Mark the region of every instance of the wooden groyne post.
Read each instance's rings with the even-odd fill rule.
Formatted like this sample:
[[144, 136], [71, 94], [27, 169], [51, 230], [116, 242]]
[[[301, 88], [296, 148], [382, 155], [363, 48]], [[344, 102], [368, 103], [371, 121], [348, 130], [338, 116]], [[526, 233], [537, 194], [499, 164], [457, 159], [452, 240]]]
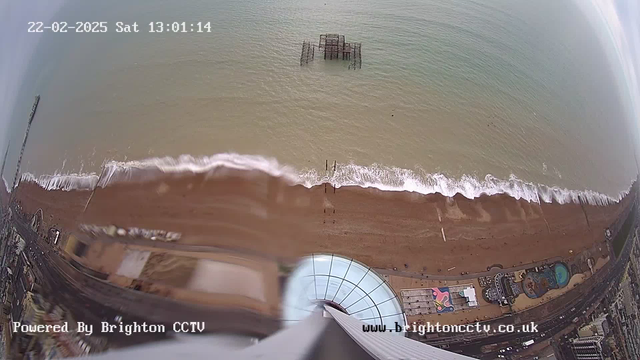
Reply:
[[[325, 160], [325, 168], [326, 176], [328, 177], [329, 175], [328, 160]], [[332, 170], [332, 175], [336, 175], [335, 174], [337, 167], [337, 162], [335, 159], [334, 162]], [[324, 185], [324, 191], [326, 194], [327, 190], [327, 183], [325, 180]], [[337, 192], [336, 191], [335, 185], [333, 184], [331, 184], [333, 189], [333, 193]]]
[[[334, 160], [333, 170], [333, 174], [334, 176], [337, 168], [337, 164], [336, 160]], [[335, 184], [332, 183], [333, 190], [334, 194], [336, 191]]]
[[83, 214], [85, 213], [97, 189], [98, 188], [103, 176], [105, 171], [106, 161], [103, 161], [100, 174], [97, 180], [96, 184], [92, 190], [90, 195], [83, 209]]

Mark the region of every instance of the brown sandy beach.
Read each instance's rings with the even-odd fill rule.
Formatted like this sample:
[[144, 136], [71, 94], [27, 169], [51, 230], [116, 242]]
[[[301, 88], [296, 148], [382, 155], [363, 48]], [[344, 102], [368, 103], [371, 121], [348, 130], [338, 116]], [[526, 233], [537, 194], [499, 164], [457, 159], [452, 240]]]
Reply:
[[479, 272], [496, 263], [506, 267], [557, 257], [567, 257], [598, 244], [605, 248], [604, 229], [611, 224], [633, 198], [629, 195], [618, 203], [605, 206], [547, 203], [537, 204], [503, 195], [484, 196], [471, 200], [459, 195], [451, 198], [437, 194], [425, 195], [417, 193], [383, 191], [371, 188], [345, 187], [334, 189], [329, 184], [309, 188], [287, 184], [281, 179], [259, 172], [229, 171], [222, 175], [206, 176], [202, 174], [179, 177], [167, 176], [163, 179], [142, 183], [118, 183], [96, 190], [86, 210], [82, 212], [91, 194], [87, 191], [47, 191], [32, 183], [22, 182], [17, 189], [17, 198], [25, 212], [32, 213], [42, 208], [45, 226], [57, 226], [67, 233], [76, 231], [79, 224], [113, 225], [182, 232], [179, 244], [204, 245], [247, 251], [289, 262], [300, 256], [315, 252], [330, 252], [352, 257], [374, 268], [397, 269], [410, 272], [446, 275], [449, 268], [455, 267], [452, 275], [465, 271]]

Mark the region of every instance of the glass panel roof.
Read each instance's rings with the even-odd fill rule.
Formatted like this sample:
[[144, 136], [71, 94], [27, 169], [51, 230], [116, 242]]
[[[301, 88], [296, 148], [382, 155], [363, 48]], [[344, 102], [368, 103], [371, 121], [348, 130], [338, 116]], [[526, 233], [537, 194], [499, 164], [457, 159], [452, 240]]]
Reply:
[[328, 304], [352, 316], [370, 324], [387, 325], [388, 329], [395, 328], [396, 322], [403, 326], [406, 324], [406, 319], [396, 295], [386, 282], [372, 269], [354, 260], [337, 255], [327, 254], [315, 254], [302, 259], [288, 279], [283, 299], [283, 319], [285, 325], [290, 325], [305, 318], [324, 304]]

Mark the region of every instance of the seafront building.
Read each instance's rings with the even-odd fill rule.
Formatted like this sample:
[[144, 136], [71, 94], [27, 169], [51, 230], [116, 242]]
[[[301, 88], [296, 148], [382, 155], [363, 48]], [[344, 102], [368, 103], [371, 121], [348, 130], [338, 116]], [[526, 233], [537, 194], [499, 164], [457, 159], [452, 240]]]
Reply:
[[580, 337], [597, 336], [601, 336], [606, 337], [610, 332], [608, 323], [606, 319], [607, 315], [605, 312], [598, 317], [592, 321], [588, 324], [579, 329], [578, 333]]
[[[75, 357], [87, 354], [91, 351], [100, 351], [105, 345], [104, 340], [98, 337], [86, 338], [75, 332], [75, 322], [68, 311], [60, 305], [53, 302], [40, 292], [40, 283], [42, 279], [36, 266], [28, 258], [25, 247], [25, 241], [14, 228], [10, 227], [7, 233], [7, 279], [7, 290], [4, 296], [4, 315], [8, 315], [2, 327], [4, 346], [15, 358], [37, 358], [41, 356], [47, 359], [63, 357]], [[67, 325], [71, 331], [58, 333], [14, 333], [9, 325], [15, 322], [26, 325]], [[38, 222], [32, 221], [31, 226], [36, 226]]]
[[622, 351], [630, 358], [636, 358], [640, 359], [640, 315], [637, 300], [640, 296], [640, 289], [637, 285], [638, 278], [632, 266], [628, 266], [624, 276], [615, 295], [614, 301], [611, 305], [610, 313], [613, 323], [613, 327], [616, 333], [616, 339]]
[[604, 357], [602, 345], [604, 337], [600, 336], [590, 336], [588, 337], [583, 337], [573, 340], [571, 346], [574, 356], [576, 360], [604, 360]]

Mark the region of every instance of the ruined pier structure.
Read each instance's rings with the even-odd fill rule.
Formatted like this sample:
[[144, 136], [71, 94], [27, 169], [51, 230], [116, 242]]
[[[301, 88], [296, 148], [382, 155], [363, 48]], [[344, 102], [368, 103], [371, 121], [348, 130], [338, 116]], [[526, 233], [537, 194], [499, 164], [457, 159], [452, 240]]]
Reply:
[[[323, 52], [323, 56], [325, 60], [350, 60], [349, 69], [361, 69], [361, 43], [351, 43], [345, 42], [345, 36], [338, 34], [321, 34], [317, 48]], [[300, 61], [301, 66], [313, 61], [315, 56], [315, 47], [317, 46], [308, 41], [304, 41], [302, 45], [302, 49]]]

